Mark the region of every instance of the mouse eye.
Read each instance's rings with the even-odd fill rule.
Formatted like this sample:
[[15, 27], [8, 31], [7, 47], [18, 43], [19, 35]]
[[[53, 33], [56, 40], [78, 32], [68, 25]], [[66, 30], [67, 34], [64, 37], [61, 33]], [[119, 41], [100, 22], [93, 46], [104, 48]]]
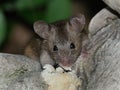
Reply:
[[74, 43], [71, 43], [70, 45], [70, 49], [75, 49], [75, 47]]
[[58, 47], [55, 45], [54, 44], [53, 51], [58, 51]]

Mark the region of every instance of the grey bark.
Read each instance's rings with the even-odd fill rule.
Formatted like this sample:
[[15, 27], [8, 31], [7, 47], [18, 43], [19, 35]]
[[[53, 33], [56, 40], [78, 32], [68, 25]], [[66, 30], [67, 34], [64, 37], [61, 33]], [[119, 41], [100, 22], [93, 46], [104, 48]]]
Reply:
[[[87, 89], [90, 90], [120, 90], [120, 19], [118, 18], [109, 18], [109, 20], [106, 18], [104, 18], [102, 21], [101, 18], [103, 16], [99, 16], [101, 13], [105, 13], [104, 14], [104, 17], [109, 16], [108, 14], [105, 14], [106, 12], [100, 12], [98, 13], [98, 17], [93, 18], [92, 23], [90, 23], [90, 27], [89, 28], [91, 32], [90, 35], [91, 40], [93, 43], [94, 48], [93, 52], [94, 54], [90, 57], [92, 57], [91, 59], [96, 62], [95, 63], [96, 67], [94, 72], [92, 73], [90, 78], [89, 81]], [[94, 21], [98, 23], [106, 22], [108, 22], [103, 25], [100, 26], [96, 24], [96, 26], [94, 25], [93, 24]], [[97, 30], [93, 28], [99, 27], [101, 27]], [[92, 31], [91, 29], [92, 26]], [[106, 11], [108, 12], [110, 11]]]
[[[103, 9], [92, 19], [90, 24], [89, 26], [90, 34], [90, 38], [93, 43], [93, 47], [94, 45], [95, 47], [93, 51], [94, 54], [91, 56], [93, 60], [95, 63], [96, 67], [94, 72], [92, 73], [90, 78], [89, 81], [87, 89], [90, 90], [120, 90], [120, 19], [118, 17], [108, 10], [107, 9]], [[114, 10], [118, 12], [120, 15], [120, 0], [102, 0], [109, 6]]]
[[120, 15], [120, 0], [103, 0], [106, 4], [114, 10], [118, 12]]
[[[37, 86], [34, 86], [37, 85], [35, 80], [39, 80], [40, 78], [38, 78], [37, 77], [35, 79], [33, 79], [36, 74], [39, 77], [39, 71], [40, 71], [40, 64], [38, 62], [34, 61], [24, 56], [20, 56], [20, 55], [2, 54], [2, 53], [0, 53], [0, 90], [39, 90], [39, 89], [35, 89]], [[14, 89], [14, 88], [17, 88], [15, 87], [13, 88], [13, 86], [18, 85], [18, 86], [21, 86], [21, 87], [19, 87], [19, 89]], [[26, 78], [26, 81], [25, 82], [24, 81], [20, 81], [20, 80], [24, 80], [24, 78]], [[28, 83], [29, 84], [28, 86], [28, 88], [25, 88], [25, 85], [26, 85], [26, 87], [27, 87], [27, 85], [26, 85]], [[28, 89], [29, 87], [34, 87], [32, 89]], [[24, 84], [24, 87], [22, 87], [23, 83], [25, 83], [26, 82], [26, 84]], [[32, 85], [33, 82], [35, 85]], [[31, 78], [30, 76], [34, 76]], [[18, 83], [21, 83], [18, 85]], [[30, 78], [28, 78], [29, 76]], [[29, 79], [27, 80], [27, 78]], [[30, 85], [29, 83], [31, 83]], [[28, 83], [28, 82], [30, 82]], [[31, 79], [30, 78], [31, 78]], [[27, 81], [27, 82], [26, 81]], [[23, 82], [23, 83], [22, 82]], [[38, 82], [39, 83], [39, 82]], [[12, 89], [11, 89], [12, 88]]]
[[[97, 38], [94, 36], [91, 37], [95, 40], [94, 42], [98, 44], [99, 44], [99, 45], [95, 52], [94, 56], [92, 56], [95, 61], [96, 61], [96, 66], [97, 64], [95, 72], [93, 73], [91, 78], [90, 79], [88, 87], [88, 90], [115, 90], [113, 89], [118, 90], [120, 90], [120, 19], [117, 19], [115, 20], [109, 25], [102, 29], [100, 30], [102, 31], [97, 32], [96, 36], [97, 35], [100, 37], [98, 38]], [[106, 39], [102, 44], [100, 42], [105, 39], [103, 38], [107, 38]]]

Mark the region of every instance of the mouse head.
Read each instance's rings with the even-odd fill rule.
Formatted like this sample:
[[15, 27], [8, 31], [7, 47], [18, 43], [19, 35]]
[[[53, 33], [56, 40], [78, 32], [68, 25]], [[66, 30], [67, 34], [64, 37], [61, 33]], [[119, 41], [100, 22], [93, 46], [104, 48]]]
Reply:
[[48, 51], [51, 56], [55, 62], [63, 67], [70, 67], [74, 64], [81, 52], [82, 44], [82, 31], [85, 25], [85, 17], [83, 15], [79, 14], [80, 15], [77, 15], [73, 17], [72, 17], [68, 20], [63, 21], [59, 21], [52, 24], [48, 24], [43, 21], [39, 21], [35, 22], [34, 27], [35, 32], [41, 37], [47, 41], [48, 47]]

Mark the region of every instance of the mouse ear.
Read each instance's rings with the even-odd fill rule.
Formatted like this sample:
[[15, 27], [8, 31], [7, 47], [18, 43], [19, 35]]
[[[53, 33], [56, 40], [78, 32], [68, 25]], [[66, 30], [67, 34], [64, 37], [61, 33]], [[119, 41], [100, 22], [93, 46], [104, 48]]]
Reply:
[[50, 28], [48, 24], [43, 21], [38, 21], [34, 23], [34, 30], [36, 33], [37, 34], [44, 39], [47, 39], [48, 38], [49, 30]]
[[72, 30], [82, 31], [85, 25], [85, 16], [81, 14], [77, 14], [79, 15], [73, 16], [71, 19], [70, 17], [69, 25], [71, 29], [72, 27]]

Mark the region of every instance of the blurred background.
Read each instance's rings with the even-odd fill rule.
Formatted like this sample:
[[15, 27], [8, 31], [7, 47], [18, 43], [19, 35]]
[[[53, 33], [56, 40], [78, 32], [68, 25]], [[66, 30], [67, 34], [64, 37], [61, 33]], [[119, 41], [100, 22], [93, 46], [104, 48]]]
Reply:
[[25, 46], [34, 35], [33, 27], [33, 23], [38, 20], [43, 20], [49, 23], [59, 20], [68, 18], [72, 15], [79, 13], [83, 13], [85, 15], [86, 19], [86, 29], [87, 29], [90, 19], [98, 12], [103, 8], [107, 6], [101, 1], [103, 0], [0, 0], [0, 52], [18, 54], [22, 54]]

